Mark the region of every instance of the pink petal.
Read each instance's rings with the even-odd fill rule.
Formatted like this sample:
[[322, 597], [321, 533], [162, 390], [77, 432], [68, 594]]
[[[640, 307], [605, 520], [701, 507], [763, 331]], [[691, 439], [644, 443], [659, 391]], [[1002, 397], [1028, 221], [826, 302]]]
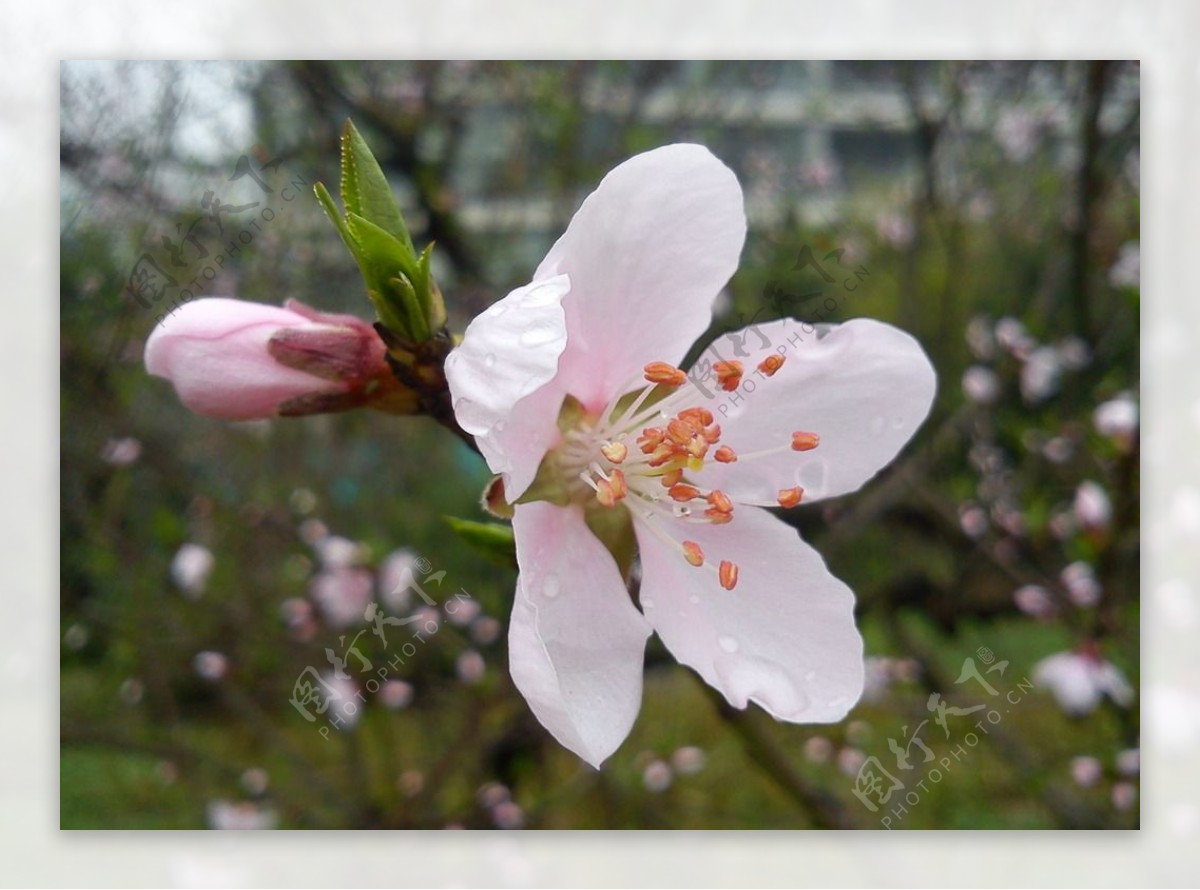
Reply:
[[[641, 604], [646, 617], [673, 655], [741, 709], [753, 700], [778, 719], [793, 722], [832, 722], [841, 720], [862, 694], [864, 677], [863, 644], [854, 622], [852, 591], [827, 571], [821, 556], [801, 540], [794, 530], [763, 509], [739, 506], [731, 523], [716, 525], [660, 519], [635, 522], [643, 569]], [[695, 568], [645, 524], [654, 520], [659, 530], [678, 544], [687, 539], [700, 545], [707, 562]], [[719, 586], [717, 567], [722, 559], [734, 562], [739, 568], [738, 582], [732, 591]]]
[[[835, 327], [820, 340], [810, 325], [787, 319], [753, 326], [740, 333], [719, 338], [697, 363], [736, 359], [744, 364], [745, 374], [739, 391], [728, 393], [701, 379], [697, 386], [699, 403], [710, 409], [723, 432], [721, 441], [740, 455], [737, 463], [723, 464], [710, 460], [696, 477], [699, 484], [724, 490], [736, 502], [775, 505], [779, 490], [801, 486], [805, 502], [853, 492], [894, 459], [928, 415], [936, 389], [934, 369], [914, 338], [890, 325], [859, 318]], [[797, 452], [789, 448], [793, 431], [817, 433], [821, 444], [811, 451]], [[784, 364], [771, 378], [757, 372], [757, 365], [770, 354], [783, 354]], [[782, 450], [768, 456], [749, 458], [749, 454], [782, 446]], [[704, 400], [701, 386], [713, 396]]]
[[517, 506], [513, 522], [520, 573], [509, 634], [510, 667], [513, 679], [541, 723], [564, 745], [596, 768], [624, 741], [640, 709], [644, 646], [651, 628], [632, 603], [613, 558], [585, 524], [579, 507], [562, 508], [543, 502]]
[[734, 174], [701, 145], [673, 144], [638, 155], [614, 168], [583, 204], [536, 272], [535, 281], [566, 272], [571, 278], [571, 293], [562, 301], [567, 317], [568, 345], [561, 366], [566, 390], [595, 410], [633, 384], [640, 384], [643, 365], [656, 360], [677, 364], [710, 323], [712, 302], [736, 269], [746, 230], [741, 189]]
[[505, 474], [506, 495], [513, 501], [529, 486], [546, 451], [556, 443], [559, 435], [556, 423], [564, 392], [553, 384], [567, 339], [562, 300], [571, 287], [567, 276], [557, 276], [518, 288], [474, 319], [465, 331], [462, 342], [447, 358], [445, 368], [456, 417], [463, 429], [474, 436], [493, 473]]
[[225, 298], [206, 298], [186, 304], [162, 321], [147, 340], [144, 357], [147, 370], [172, 382], [181, 400], [192, 412], [231, 421], [273, 416], [281, 403], [297, 396], [340, 389], [341, 385], [280, 364], [268, 353], [268, 340], [279, 328], [313, 325], [305, 316], [287, 309]]

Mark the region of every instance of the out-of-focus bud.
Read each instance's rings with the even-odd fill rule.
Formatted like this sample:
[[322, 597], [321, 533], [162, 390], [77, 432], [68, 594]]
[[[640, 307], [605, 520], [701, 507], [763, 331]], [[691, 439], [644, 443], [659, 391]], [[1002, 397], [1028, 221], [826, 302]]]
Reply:
[[1103, 487], [1093, 481], [1085, 481], [1077, 488], [1073, 507], [1076, 520], [1082, 528], [1090, 530], [1102, 530], [1108, 527], [1112, 518], [1112, 507], [1111, 502]]
[[373, 576], [367, 570], [346, 568], [321, 571], [310, 582], [310, 596], [328, 625], [338, 630], [362, 624], [373, 619], [365, 617], [373, 598]]
[[1099, 760], [1090, 756], [1078, 756], [1072, 759], [1070, 766], [1072, 777], [1078, 786], [1086, 788], [1091, 787], [1099, 781], [1103, 774], [1103, 767]]
[[1114, 440], [1123, 450], [1128, 451], [1137, 435], [1139, 427], [1139, 407], [1132, 395], [1125, 393], [1099, 405], [1093, 415], [1093, 422], [1097, 431], [1102, 435]]
[[175, 555], [171, 565], [171, 577], [186, 597], [193, 599], [199, 598], [203, 593], [215, 563], [213, 555], [206, 547], [193, 543], [185, 543]]
[[965, 395], [974, 403], [982, 405], [993, 404], [999, 395], [1000, 389], [1000, 381], [996, 374], [988, 368], [978, 365], [967, 368], [962, 379], [962, 385]]
[[385, 359], [387, 348], [371, 326], [355, 316], [320, 313], [293, 300], [280, 307], [223, 298], [207, 298], [186, 304], [159, 323], [146, 343], [144, 358], [149, 373], [171, 380], [183, 404], [195, 413], [226, 420], [244, 420], [331, 412], [370, 406], [394, 413], [415, 413], [418, 397], [398, 382]]

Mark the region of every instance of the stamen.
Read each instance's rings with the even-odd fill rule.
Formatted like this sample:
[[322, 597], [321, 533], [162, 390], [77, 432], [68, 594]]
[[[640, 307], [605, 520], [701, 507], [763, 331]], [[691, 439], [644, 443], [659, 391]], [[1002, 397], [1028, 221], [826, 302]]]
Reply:
[[613, 486], [608, 480], [602, 479], [596, 483], [596, 498], [604, 507], [614, 507], [618, 499]]
[[628, 493], [628, 485], [624, 474], [622, 470], [614, 468], [611, 473], [609, 478], [609, 482], [616, 500], [624, 498]]
[[651, 362], [644, 367], [644, 375], [646, 380], [652, 383], [674, 387], [682, 386], [687, 380], [686, 374], [681, 370], [664, 362]]
[[774, 353], [763, 360], [758, 366], [759, 371], [769, 377], [773, 376], [780, 368], [784, 363], [785, 357], [777, 353]]
[[722, 560], [719, 566], [719, 580], [722, 587], [727, 590], [733, 590], [737, 583], [739, 572], [738, 566], [734, 563], [727, 560]]
[[625, 460], [628, 454], [628, 447], [622, 442], [609, 442], [600, 448], [601, 453], [611, 462], [615, 464], [620, 464]]
[[801, 452], [813, 450], [820, 444], [820, 436], [814, 433], [797, 431], [792, 434], [792, 450]]
[[712, 509], [724, 514], [732, 514], [734, 506], [733, 503], [729, 497], [719, 489], [715, 489], [707, 495], [706, 501], [711, 505]]
[[722, 463], [732, 463], [738, 461], [738, 456], [731, 447], [722, 445], [718, 448], [714, 455], [715, 460]]
[[678, 502], [686, 502], [701, 497], [701, 492], [696, 487], [685, 484], [675, 484], [669, 489], [668, 494], [672, 499]]
[[693, 407], [680, 412], [677, 416], [686, 422], [695, 421], [701, 427], [706, 427], [713, 423], [713, 416], [711, 412], [701, 407]]
[[637, 441], [643, 453], [648, 454], [652, 453], [663, 441], [665, 437], [665, 433], [662, 429], [654, 427], [646, 427], [638, 438]]
[[736, 361], [720, 361], [713, 364], [712, 369], [722, 389], [726, 391], [735, 391], [740, 384], [743, 373], [743, 366], [741, 362]]
[[684, 552], [685, 558], [692, 566], [699, 567], [703, 565], [704, 561], [704, 556], [702, 550], [698, 544], [691, 541], [684, 541], [682, 545]]
[[777, 499], [780, 506], [787, 508], [793, 507], [800, 503], [804, 493], [803, 488], [798, 486], [791, 488], [779, 490]]
[[683, 469], [674, 469], [664, 474], [660, 480], [663, 487], [670, 488], [676, 485], [681, 481], [683, 473]]

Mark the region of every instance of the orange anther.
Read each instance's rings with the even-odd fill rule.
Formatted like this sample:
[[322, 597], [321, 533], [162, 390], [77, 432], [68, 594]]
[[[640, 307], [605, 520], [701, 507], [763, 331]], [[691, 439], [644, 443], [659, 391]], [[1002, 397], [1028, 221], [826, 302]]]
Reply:
[[678, 414], [679, 418], [689, 422], [694, 420], [699, 427], [705, 427], [709, 425], [713, 422], [713, 416], [711, 412], [704, 408], [700, 407], [686, 409]]
[[614, 468], [610, 475], [609, 481], [615, 499], [619, 500], [625, 497], [628, 493], [628, 488], [624, 473], [619, 469]]
[[774, 352], [758, 364], [758, 370], [769, 377], [774, 375], [784, 363], [784, 356]]
[[685, 373], [679, 369], [664, 362], [651, 362], [644, 367], [644, 375], [646, 380], [652, 383], [676, 387], [683, 385], [687, 379]]
[[626, 459], [628, 452], [627, 446], [622, 442], [609, 442], [600, 448], [601, 453], [611, 462], [615, 464], [620, 464]]
[[814, 433], [797, 431], [792, 434], [792, 440], [791, 449], [797, 451], [808, 451], [816, 448], [820, 442], [820, 436]]
[[616, 504], [617, 498], [613, 486], [609, 481], [602, 479], [597, 482], [596, 498], [604, 507], [612, 507]]
[[713, 509], [723, 513], [732, 513], [734, 505], [730, 498], [721, 490], [717, 489], [709, 493], [706, 499]]
[[737, 456], [733, 449], [728, 446], [722, 446], [717, 449], [714, 455], [715, 460], [722, 463], [732, 463], [737, 461]]
[[712, 369], [722, 389], [726, 391], [735, 391], [740, 384], [743, 373], [743, 366], [741, 362], [735, 361], [720, 361], [713, 364]]
[[666, 488], [670, 488], [681, 481], [683, 474], [683, 470], [676, 468], [662, 475], [660, 479], [662, 486]]
[[721, 438], [721, 426], [714, 424], [705, 429], [702, 434], [704, 440], [710, 444], [715, 444]]
[[653, 427], [647, 427], [642, 432], [637, 441], [643, 452], [647, 454], [651, 453], [661, 444], [665, 437], [665, 433], [661, 428]]
[[685, 559], [693, 566], [699, 567], [703, 565], [704, 557], [702, 550], [699, 545], [691, 541], [683, 541], [682, 546], [684, 551]]
[[697, 498], [701, 496], [700, 492], [696, 487], [685, 484], [675, 484], [668, 491], [668, 495], [674, 500], [680, 502], [686, 502]]
[[800, 503], [804, 493], [803, 488], [798, 486], [790, 488], [779, 490], [777, 499], [780, 506], [787, 508], [793, 507]]
[[704, 511], [704, 516], [709, 519], [711, 523], [716, 525], [725, 524], [731, 522], [733, 518], [732, 512], [724, 512], [714, 508], [710, 508]]
[[657, 447], [650, 456], [647, 462], [650, 467], [659, 467], [669, 462], [677, 456], [674, 448], [666, 444], [662, 444]]
[[696, 435], [696, 431], [690, 424], [683, 420], [676, 418], [670, 421], [667, 427], [667, 434], [670, 439], [680, 445], [688, 445]]
[[734, 563], [727, 560], [722, 560], [719, 566], [719, 578], [721, 586], [727, 590], [733, 590], [737, 583], [739, 572], [738, 566]]

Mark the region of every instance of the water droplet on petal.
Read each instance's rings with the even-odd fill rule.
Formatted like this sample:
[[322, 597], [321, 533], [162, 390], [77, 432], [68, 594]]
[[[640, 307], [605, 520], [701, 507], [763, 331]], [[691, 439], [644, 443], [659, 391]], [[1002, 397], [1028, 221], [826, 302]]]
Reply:
[[905, 418], [901, 417], [897, 417], [893, 419], [892, 424], [893, 428], [898, 430], [902, 429], [906, 426], [906, 422]]
[[518, 339], [521, 345], [529, 348], [543, 346], [561, 337], [561, 332], [550, 326], [539, 326], [524, 330]]
[[698, 604], [700, 600], [698, 595], [693, 594], [688, 596], [689, 602], [693, 604]]
[[498, 303], [493, 305], [487, 310], [486, 315], [493, 317], [497, 317], [504, 314], [507, 310], [508, 306]]
[[555, 575], [549, 575], [543, 580], [542, 592], [544, 596], [551, 599], [556, 597], [560, 591], [560, 583], [559, 578]]
[[870, 424], [870, 430], [871, 434], [877, 436], [882, 435], [886, 427], [886, 420], [882, 417], [875, 417]]
[[728, 636], [722, 636], [718, 638], [718, 643], [722, 650], [728, 653], [736, 653], [740, 647], [736, 639]]
[[654, 601], [648, 597], [642, 597], [641, 602], [644, 609], [650, 609], [654, 607]]
[[485, 366], [489, 368], [493, 367], [495, 364], [496, 358], [493, 353], [488, 353], [485, 355], [484, 362]]

